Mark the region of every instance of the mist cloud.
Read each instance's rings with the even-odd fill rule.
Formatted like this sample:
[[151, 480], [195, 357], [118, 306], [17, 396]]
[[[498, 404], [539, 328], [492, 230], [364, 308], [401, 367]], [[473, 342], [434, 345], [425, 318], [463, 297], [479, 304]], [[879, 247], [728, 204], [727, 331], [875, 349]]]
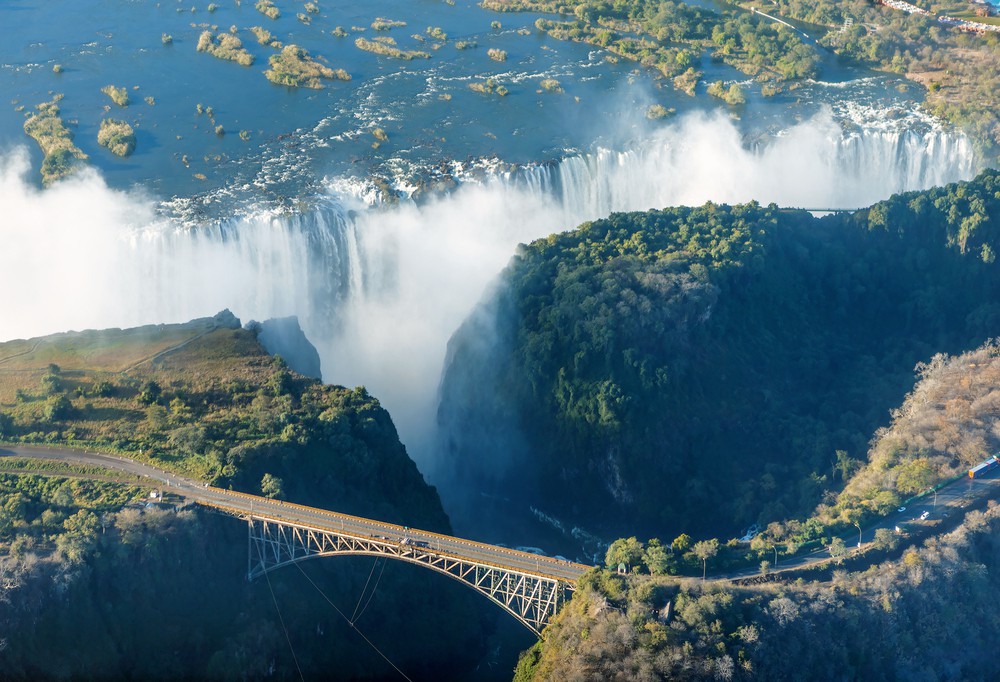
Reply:
[[111, 189], [92, 171], [41, 192], [30, 182], [27, 155], [19, 151], [0, 158], [0, 278], [6, 294], [0, 301], [0, 339], [20, 338], [68, 330], [182, 321], [230, 309], [243, 320], [295, 315], [321, 355], [325, 381], [353, 386], [363, 383], [390, 410], [405, 442], [420, 461], [434, 417], [436, 392], [447, 341], [509, 258], [517, 245], [616, 211], [656, 208], [670, 205], [749, 201], [811, 207], [862, 206], [902, 189], [915, 189], [972, 176], [976, 166], [966, 138], [937, 131], [925, 134], [877, 131], [850, 137], [827, 113], [790, 129], [760, 149], [747, 150], [736, 126], [724, 117], [686, 116], [628, 152], [597, 152], [509, 178], [468, 185], [420, 205], [404, 201], [397, 206], [351, 212], [360, 207], [356, 197], [334, 197], [310, 214], [292, 215], [265, 212], [193, 229], [159, 218], [152, 198]]

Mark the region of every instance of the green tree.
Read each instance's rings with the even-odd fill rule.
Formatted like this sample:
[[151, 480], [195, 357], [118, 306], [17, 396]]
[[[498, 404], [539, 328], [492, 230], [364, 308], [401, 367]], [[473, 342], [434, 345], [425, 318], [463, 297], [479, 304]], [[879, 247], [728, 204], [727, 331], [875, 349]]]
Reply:
[[687, 533], [683, 533], [672, 540], [671, 547], [674, 552], [678, 554], [682, 554], [690, 548], [692, 543], [692, 539]]
[[846, 546], [843, 539], [835, 536], [827, 547], [831, 557], [839, 563], [841, 562], [843, 557], [847, 551]]
[[935, 470], [927, 458], [918, 458], [905, 463], [899, 469], [896, 481], [896, 489], [903, 494], [914, 494], [928, 489], [933, 482], [935, 475]]
[[705, 579], [707, 571], [707, 561], [717, 555], [719, 548], [719, 543], [717, 539], [713, 538], [712, 539], [698, 542], [694, 544], [693, 549], [694, 554], [703, 561], [703, 580]]
[[648, 541], [642, 559], [643, 562], [651, 574], [656, 575], [663, 575], [670, 572], [671, 564], [671, 558], [666, 548], [659, 539], [653, 538]]
[[72, 412], [72, 404], [68, 398], [64, 395], [55, 395], [49, 397], [46, 401], [43, 411], [43, 418], [48, 422], [54, 422], [68, 417]]
[[162, 392], [161, 388], [156, 382], [151, 380], [144, 385], [139, 397], [140, 402], [145, 405], [150, 405], [156, 402], [159, 398]]
[[151, 431], [158, 432], [165, 430], [168, 425], [168, 413], [166, 408], [161, 405], [155, 404], [150, 404], [146, 410], [146, 423]]
[[853, 472], [861, 466], [861, 462], [850, 457], [846, 451], [842, 450], [837, 450], [835, 454], [836, 456], [836, 462], [834, 466], [835, 470], [839, 472], [841, 480], [846, 482], [850, 477]]
[[102, 380], [94, 383], [89, 394], [96, 397], [111, 397], [115, 392], [115, 386], [110, 381]]
[[284, 495], [282, 479], [275, 476], [269, 473], [265, 473], [261, 481], [261, 491], [264, 496], [273, 499], [281, 499]]
[[70, 562], [75, 563], [82, 562], [97, 543], [97, 531], [100, 526], [99, 520], [95, 514], [88, 510], [81, 510], [67, 518], [63, 523], [64, 532], [57, 539], [57, 547], [60, 551]]
[[639, 565], [642, 561], [644, 548], [642, 543], [634, 536], [629, 538], [623, 538], [616, 540], [610, 545], [606, 554], [606, 564], [609, 568], [614, 569], [620, 564], [624, 564], [630, 571], [632, 566]]
[[62, 381], [59, 375], [51, 373], [48, 373], [42, 377], [42, 383], [43, 393], [47, 395], [53, 395], [60, 392], [62, 389]]
[[886, 528], [880, 528], [875, 530], [874, 545], [877, 549], [890, 551], [896, 548], [898, 544], [898, 538], [892, 531]]

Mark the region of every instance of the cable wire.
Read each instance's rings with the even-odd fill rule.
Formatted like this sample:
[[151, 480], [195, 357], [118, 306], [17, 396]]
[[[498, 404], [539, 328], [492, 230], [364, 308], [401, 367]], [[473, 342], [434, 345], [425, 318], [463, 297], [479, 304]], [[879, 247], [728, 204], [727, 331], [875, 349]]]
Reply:
[[378, 577], [369, 597], [361, 611], [354, 617], [353, 621], [356, 623], [360, 618], [368, 607], [374, 597], [386, 565], [388, 563], [386, 559], [383, 559], [382, 567]]
[[351, 623], [355, 622], [358, 616], [357, 612], [366, 593], [370, 580], [379, 561], [379, 557], [376, 557], [371, 568], [370, 572], [359, 598], [351, 618]]
[[[264, 573], [280, 623], [290, 650], [296, 669], [302, 682], [304, 682], [304, 678], [295, 653], [290, 637], [279, 608], [269, 577], [269, 574], [266, 570]], [[263, 566], [264, 560], [259, 544], [258, 543], [257, 549]]]
[[298, 562], [293, 562], [294, 564], [304, 576], [330, 605], [374, 650], [408, 682], [413, 681], [381, 651], [355, 624], [348, 619], [345, 615], [301, 567]]

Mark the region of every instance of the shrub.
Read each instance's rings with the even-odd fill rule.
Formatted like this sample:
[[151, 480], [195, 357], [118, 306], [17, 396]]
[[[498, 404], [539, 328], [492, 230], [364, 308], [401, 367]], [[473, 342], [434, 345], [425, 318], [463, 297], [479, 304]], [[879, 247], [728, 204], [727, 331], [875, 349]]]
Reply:
[[322, 80], [350, 80], [350, 75], [342, 69], [335, 70], [323, 65], [311, 58], [306, 50], [296, 45], [286, 45], [279, 54], [271, 56], [269, 61], [271, 68], [265, 72], [265, 76], [273, 83], [280, 85], [318, 89], [323, 88]]
[[196, 51], [206, 52], [222, 60], [233, 61], [244, 66], [249, 66], [253, 64], [254, 58], [242, 45], [241, 41], [237, 36], [227, 33], [221, 33], [215, 38], [211, 31], [205, 31], [200, 35]]
[[555, 79], [543, 79], [540, 83], [540, 87], [544, 92], [553, 93], [562, 93], [563, 89], [559, 81]]
[[258, 0], [255, 5], [255, 8], [261, 13], [271, 19], [274, 20], [278, 19], [280, 15], [280, 11], [271, 0]]
[[109, 96], [115, 104], [121, 107], [127, 107], [129, 103], [129, 98], [126, 88], [122, 87], [119, 88], [109, 84], [101, 89], [101, 92]]
[[136, 145], [136, 139], [132, 126], [125, 122], [111, 119], [104, 119], [101, 124], [98, 136], [98, 143], [107, 148], [116, 155], [124, 158], [132, 154]]

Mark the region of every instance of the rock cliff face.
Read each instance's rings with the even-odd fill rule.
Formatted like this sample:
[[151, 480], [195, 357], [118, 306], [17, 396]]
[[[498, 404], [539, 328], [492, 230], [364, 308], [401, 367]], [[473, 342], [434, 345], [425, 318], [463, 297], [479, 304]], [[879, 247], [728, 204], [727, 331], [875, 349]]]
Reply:
[[258, 340], [270, 354], [281, 356], [292, 370], [302, 375], [317, 379], [322, 379], [320, 357], [315, 347], [308, 339], [299, 324], [297, 317], [292, 316], [283, 318], [273, 318], [260, 323], [250, 322], [247, 327], [256, 331]]
[[871, 435], [913, 385], [913, 366], [939, 352], [960, 352], [1000, 333], [1000, 272], [994, 258], [1000, 243], [1000, 175], [987, 171], [975, 181], [896, 197], [854, 214], [816, 219], [805, 213], [755, 205], [688, 208], [615, 215], [522, 247], [482, 304], [450, 340], [439, 413], [443, 467], [453, 480], [440, 486], [454, 518], [471, 508], [482, 519], [493, 504], [496, 519], [532, 507], [559, 520], [568, 531], [579, 525], [610, 538], [635, 534], [671, 538], [682, 532], [729, 537], [750, 524], [809, 514], [825, 492], [838, 489], [837, 450], [863, 461]]

